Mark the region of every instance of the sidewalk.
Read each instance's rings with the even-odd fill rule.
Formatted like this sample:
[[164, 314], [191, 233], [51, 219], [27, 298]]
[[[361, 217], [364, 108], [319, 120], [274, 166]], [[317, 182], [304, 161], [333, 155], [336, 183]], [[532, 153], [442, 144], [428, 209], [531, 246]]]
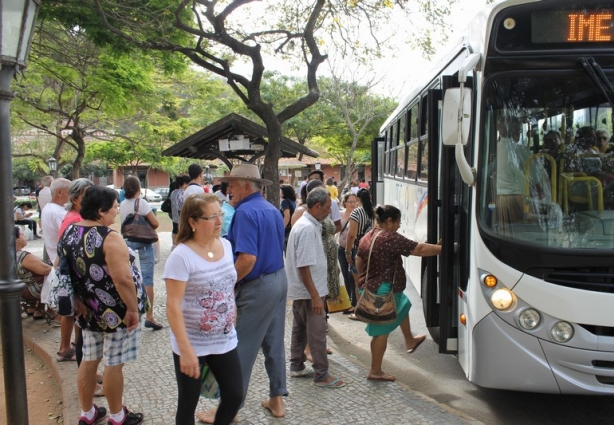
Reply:
[[[331, 374], [342, 379], [347, 385], [343, 388], [331, 390], [314, 387], [311, 379], [288, 377], [288, 390], [290, 394], [285, 401], [286, 417], [281, 419], [272, 418], [266, 409], [261, 407], [260, 402], [268, 397], [268, 380], [265, 372], [263, 357], [260, 353], [255, 365], [245, 405], [238, 415], [238, 424], [382, 424], [464, 424], [477, 422], [397, 383], [368, 381], [366, 377], [368, 370], [345, 358], [336, 348], [333, 340], [328, 339], [336, 354], [329, 356]], [[166, 296], [164, 283], [161, 279], [164, 262], [170, 251], [170, 233], [160, 233], [162, 260], [156, 265], [155, 302], [155, 318], [165, 325], [165, 329], [155, 332], [144, 328], [139, 362], [127, 364], [125, 368], [125, 404], [131, 409], [145, 414], [145, 425], [173, 425], [176, 406], [176, 389], [168, 326], [165, 311]], [[35, 322], [28, 318], [22, 320], [25, 344], [34, 350], [35, 354], [49, 365], [61, 387], [64, 404], [64, 421], [66, 425], [76, 423], [80, 410], [76, 387], [76, 362], [57, 363], [54, 356], [59, 346], [60, 328], [52, 328], [42, 321]], [[289, 306], [286, 324], [286, 355], [288, 359], [292, 319]], [[26, 249], [37, 255], [42, 255], [42, 241], [30, 241]], [[202, 399], [198, 407], [203, 409], [214, 406], [215, 402]], [[106, 406], [105, 398], [99, 398], [94, 401]], [[331, 320], [330, 325], [333, 330], [336, 320]]]

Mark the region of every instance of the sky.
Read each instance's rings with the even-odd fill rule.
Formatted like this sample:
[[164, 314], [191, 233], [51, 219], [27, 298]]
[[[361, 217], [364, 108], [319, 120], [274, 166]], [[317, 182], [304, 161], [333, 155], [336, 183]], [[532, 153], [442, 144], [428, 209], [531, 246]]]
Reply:
[[[390, 94], [398, 100], [402, 98], [404, 94], [410, 90], [412, 83], [418, 82], [431, 68], [437, 61], [439, 57], [446, 54], [451, 43], [456, 41], [469, 22], [486, 4], [486, 0], [459, 0], [457, 4], [453, 5], [452, 12], [446, 20], [451, 27], [452, 32], [448, 38], [447, 42], [442, 44], [433, 56], [429, 60], [425, 59], [420, 51], [409, 46], [399, 51], [397, 57], [382, 61], [380, 68], [385, 71], [386, 80], [390, 81], [394, 91]], [[381, 88], [385, 91], [391, 91], [386, 87]]]
[[[428, 60], [423, 57], [421, 51], [408, 45], [399, 32], [394, 44], [399, 47], [394, 56], [388, 53], [385, 59], [380, 59], [374, 66], [374, 71], [377, 75], [376, 79], [381, 79], [382, 81], [375, 90], [381, 94], [400, 100], [410, 88], [412, 83], [418, 81], [424, 73], [428, 72], [439, 56], [446, 53], [446, 47], [450, 41], [458, 39], [458, 33], [462, 31], [474, 15], [486, 5], [486, 0], [458, 0], [452, 7], [452, 13], [445, 19], [450, 25], [451, 33], [448, 39], [448, 43], [442, 44], [439, 50]], [[297, 72], [286, 62], [272, 58], [265, 58], [265, 65], [268, 70], [274, 70], [286, 75], [304, 76], [305, 71]], [[407, 26], [408, 22], [403, 14], [393, 14], [399, 21], [386, 26], [392, 29]], [[329, 69], [332, 58], [328, 62], [321, 64], [318, 70], [318, 76], [330, 75]], [[251, 73], [251, 64], [246, 64], [244, 68], [242, 66], [237, 69], [245, 75]], [[348, 68], [356, 70], [356, 64], [349, 60]], [[366, 69], [364, 73], [366, 79], [374, 77]], [[409, 23], [415, 27], [421, 24], [415, 20]], [[251, 7], [258, 7], [258, 3], [254, 3]]]
[[[459, 35], [473, 16], [486, 5], [486, 0], [458, 0], [452, 7], [452, 12], [446, 19], [452, 31], [446, 43], [428, 60], [424, 58], [421, 51], [408, 45], [401, 39], [395, 42], [399, 48], [394, 55], [388, 54], [386, 59], [381, 59], [377, 62], [375, 71], [382, 80], [376, 89], [381, 94], [400, 100], [415, 82], [436, 63], [438, 58], [446, 53], [449, 42], [458, 39]], [[287, 63], [273, 58], [265, 58], [265, 65], [268, 70], [275, 70], [285, 74], [304, 76], [304, 71], [297, 73]], [[401, 14], [394, 14], [398, 17], [404, 19], [390, 25], [389, 28], [400, 28], [407, 25], [407, 19]], [[318, 70], [318, 76], [330, 75], [329, 66], [330, 61], [321, 65]], [[246, 65], [245, 71], [248, 76], [251, 71], [251, 65]], [[351, 63], [350, 69], [357, 69]]]

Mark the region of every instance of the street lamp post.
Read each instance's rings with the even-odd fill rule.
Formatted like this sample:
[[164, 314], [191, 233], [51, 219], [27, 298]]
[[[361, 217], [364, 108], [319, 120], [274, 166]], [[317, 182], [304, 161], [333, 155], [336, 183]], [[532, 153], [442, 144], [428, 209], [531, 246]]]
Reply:
[[315, 165], [315, 169], [317, 170], [321, 170], [321, 163], [318, 161], [316, 161], [314, 165]]
[[20, 303], [20, 296], [25, 286], [16, 276], [15, 268], [16, 258], [14, 232], [10, 119], [10, 101], [15, 97], [9, 87], [14, 74], [24, 68], [29, 51], [35, 19], [41, 0], [0, 0], [0, 171], [0, 240], [4, 241], [5, 247], [0, 253], [0, 333], [3, 362], [7, 424], [28, 425], [27, 396]]
[[57, 160], [53, 156], [48, 159], [48, 165], [51, 175], [54, 179], [58, 176], [56, 176], [57, 164]]

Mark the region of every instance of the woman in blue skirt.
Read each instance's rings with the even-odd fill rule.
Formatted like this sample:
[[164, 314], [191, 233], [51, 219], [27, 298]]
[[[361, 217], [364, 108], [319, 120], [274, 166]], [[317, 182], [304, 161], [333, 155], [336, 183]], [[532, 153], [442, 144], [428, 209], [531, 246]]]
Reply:
[[[396, 232], [400, 228], [401, 218], [400, 210], [393, 206], [385, 205], [375, 210], [378, 226], [366, 234], [360, 241], [356, 262], [359, 278], [357, 284], [360, 293], [364, 290], [368, 263], [369, 265], [367, 288], [378, 295], [385, 295], [392, 290], [394, 294], [398, 316], [394, 323], [383, 325], [368, 324], [366, 328], [367, 333], [372, 337], [371, 346], [372, 360], [368, 380], [394, 381], [396, 378], [382, 370], [383, 357], [387, 347], [388, 334], [400, 326], [405, 340], [407, 352], [412, 354], [426, 338], [426, 335], [413, 336], [410, 326], [409, 313], [412, 304], [404, 293], [406, 286], [406, 276], [401, 256], [407, 256], [411, 255], [424, 257], [437, 255], [441, 255], [441, 245], [437, 245], [415, 242]], [[372, 248], [371, 247], [374, 238], [376, 238]], [[369, 253], [371, 256], [369, 264]]]

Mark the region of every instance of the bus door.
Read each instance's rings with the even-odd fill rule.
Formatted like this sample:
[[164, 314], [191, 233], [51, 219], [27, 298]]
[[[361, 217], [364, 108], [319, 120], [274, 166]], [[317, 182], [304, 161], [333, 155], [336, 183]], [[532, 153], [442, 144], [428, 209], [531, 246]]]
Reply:
[[[469, 187], [463, 182], [456, 163], [454, 147], [442, 146], [441, 150], [440, 187], [440, 198], [441, 202], [440, 217], [440, 234], [443, 241], [443, 249], [439, 261], [439, 297], [440, 301], [439, 316], [439, 353], [456, 353], [458, 348], [458, 305], [459, 289], [466, 289], [468, 272], [469, 244], [469, 213], [471, 192]], [[444, 91], [451, 87], [458, 87], [458, 77], [442, 77]], [[467, 157], [471, 157], [469, 153], [474, 147], [469, 142], [465, 149]], [[472, 87], [473, 80], [469, 77], [465, 87]]]
[[384, 205], [384, 182], [383, 178], [384, 174], [385, 148], [385, 140], [383, 137], [379, 137], [372, 140], [371, 147], [371, 158], [377, 159], [371, 163], [371, 182], [370, 186], [371, 190], [371, 198], [374, 205]]
[[[441, 88], [427, 90], [428, 136], [428, 179], [427, 188], [428, 192], [427, 243], [436, 244], [440, 237], [440, 218], [441, 202], [439, 178], [440, 162], [440, 125], [442, 94]], [[435, 341], [439, 338], [438, 331], [440, 320], [439, 277], [438, 256], [424, 258], [421, 287], [421, 296], [426, 325]]]

